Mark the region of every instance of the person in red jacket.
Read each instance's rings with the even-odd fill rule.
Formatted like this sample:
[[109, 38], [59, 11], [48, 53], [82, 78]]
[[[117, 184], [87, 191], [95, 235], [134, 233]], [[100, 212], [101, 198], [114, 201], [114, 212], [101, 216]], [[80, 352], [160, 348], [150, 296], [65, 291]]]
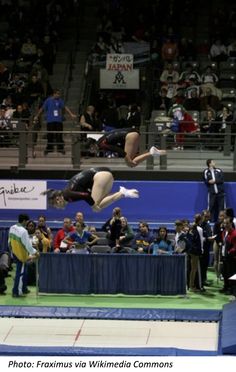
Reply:
[[232, 217], [225, 217], [224, 222], [224, 230], [222, 234], [223, 238], [222, 251], [223, 271], [224, 283], [224, 287], [220, 291], [221, 293], [228, 294], [232, 294], [236, 295], [235, 288], [234, 280], [228, 280], [232, 275], [236, 274], [236, 231], [233, 225]]
[[173, 120], [171, 126], [171, 130], [176, 133], [176, 137], [175, 139], [177, 147], [176, 149], [180, 149], [183, 150], [184, 138], [185, 137], [184, 133], [193, 133], [198, 131], [198, 124], [182, 105], [177, 103], [174, 103], [171, 107], [168, 113], [169, 116], [173, 118]]
[[54, 252], [55, 253], [65, 252], [69, 249], [69, 245], [65, 246], [65, 244], [61, 242], [64, 240], [64, 239], [68, 234], [69, 233], [75, 230], [75, 228], [72, 224], [72, 220], [70, 218], [66, 217], [65, 216], [63, 223], [63, 228], [59, 229], [54, 238], [53, 246]]

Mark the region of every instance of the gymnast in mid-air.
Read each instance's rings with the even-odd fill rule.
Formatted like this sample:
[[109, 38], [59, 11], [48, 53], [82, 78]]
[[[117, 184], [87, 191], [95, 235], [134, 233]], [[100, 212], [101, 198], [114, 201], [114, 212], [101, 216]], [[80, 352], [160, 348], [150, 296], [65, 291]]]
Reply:
[[94, 211], [98, 212], [124, 197], [129, 198], [138, 198], [140, 193], [135, 189], [127, 189], [121, 185], [119, 191], [110, 194], [114, 180], [111, 170], [106, 167], [98, 167], [94, 168], [92, 167], [77, 174], [70, 179], [67, 186], [63, 190], [48, 189], [41, 194], [47, 195], [49, 205], [56, 208], [65, 208], [68, 203], [83, 200], [89, 204]]
[[152, 156], [161, 156], [166, 154], [166, 150], [160, 150], [154, 146], [151, 147], [149, 151], [148, 151], [139, 155], [140, 135], [137, 129], [131, 128], [126, 128], [122, 129], [117, 129], [110, 131], [106, 133], [99, 139], [97, 141], [89, 137], [87, 141], [87, 146], [91, 153], [98, 153], [100, 150], [105, 151], [109, 151], [114, 153], [118, 153], [119, 156], [123, 157], [126, 163], [130, 167], [136, 167], [140, 163]]

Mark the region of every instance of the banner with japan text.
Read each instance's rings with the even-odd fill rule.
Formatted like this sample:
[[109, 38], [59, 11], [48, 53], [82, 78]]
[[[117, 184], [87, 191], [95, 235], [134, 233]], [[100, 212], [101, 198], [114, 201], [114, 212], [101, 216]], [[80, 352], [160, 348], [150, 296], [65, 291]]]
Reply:
[[133, 69], [133, 70], [129, 72], [125, 71], [112, 71], [104, 69], [100, 69], [100, 89], [139, 89], [139, 69]]

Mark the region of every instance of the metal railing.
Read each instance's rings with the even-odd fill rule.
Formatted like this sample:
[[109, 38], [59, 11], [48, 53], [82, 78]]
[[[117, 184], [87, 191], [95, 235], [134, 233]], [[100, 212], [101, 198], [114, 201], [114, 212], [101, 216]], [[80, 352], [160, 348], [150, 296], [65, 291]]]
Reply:
[[[86, 136], [98, 136], [103, 134], [100, 132], [90, 132], [80, 131], [80, 127], [78, 123], [72, 123], [73, 130], [69, 130], [61, 132], [55, 132], [55, 134], [62, 134], [65, 148], [65, 155], [57, 152], [51, 154], [45, 155], [45, 151], [47, 144], [47, 131], [39, 128], [30, 127], [26, 131], [25, 121], [18, 120], [14, 120], [15, 128], [10, 130], [0, 130], [0, 167], [5, 168], [17, 167], [21, 169], [31, 165], [37, 164], [38, 168], [54, 164], [59, 169], [65, 167], [69, 167], [76, 169], [80, 169], [84, 160], [92, 165], [96, 162], [99, 165], [106, 165], [107, 161], [106, 154], [95, 157], [86, 148]], [[152, 157], [147, 160], [144, 169], [151, 170], [158, 165], [160, 170], [168, 170], [170, 162], [176, 161], [178, 165], [184, 158], [185, 162], [199, 159], [205, 156], [214, 158], [217, 153], [221, 160], [227, 161], [230, 169], [236, 172], [236, 134], [231, 133], [231, 126], [226, 126], [224, 133], [203, 133], [199, 132], [191, 133], [174, 133], [166, 130], [160, 131], [157, 124], [151, 122], [146, 122], [140, 128], [140, 152], [144, 152], [152, 146], [155, 145], [160, 148], [167, 150], [167, 154], [157, 159]], [[183, 148], [175, 150], [178, 143], [178, 136], [181, 137]], [[60, 143], [53, 143], [55, 152], [60, 147]], [[115, 158], [113, 162], [119, 162], [119, 158]]]

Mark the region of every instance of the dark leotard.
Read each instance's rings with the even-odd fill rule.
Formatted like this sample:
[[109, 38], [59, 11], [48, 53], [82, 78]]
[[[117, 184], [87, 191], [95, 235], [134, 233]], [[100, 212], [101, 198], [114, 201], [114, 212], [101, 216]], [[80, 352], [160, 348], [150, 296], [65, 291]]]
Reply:
[[128, 133], [135, 132], [139, 132], [135, 129], [131, 128], [127, 129], [128, 128], [124, 128], [122, 129], [116, 129], [106, 133], [97, 141], [97, 146], [98, 144], [99, 149], [106, 151], [110, 151], [118, 153], [121, 157], [125, 157], [126, 156], [126, 152], [124, 150], [126, 137]]
[[98, 167], [96, 168], [91, 168], [83, 171], [77, 174], [70, 179], [67, 186], [63, 191], [62, 189], [62, 194], [65, 200], [69, 202], [72, 202], [82, 200], [86, 201], [90, 206], [94, 205], [94, 201], [91, 196], [92, 189], [94, 176], [99, 172], [105, 171], [110, 173], [112, 174], [111, 170], [109, 168], [105, 167]]

